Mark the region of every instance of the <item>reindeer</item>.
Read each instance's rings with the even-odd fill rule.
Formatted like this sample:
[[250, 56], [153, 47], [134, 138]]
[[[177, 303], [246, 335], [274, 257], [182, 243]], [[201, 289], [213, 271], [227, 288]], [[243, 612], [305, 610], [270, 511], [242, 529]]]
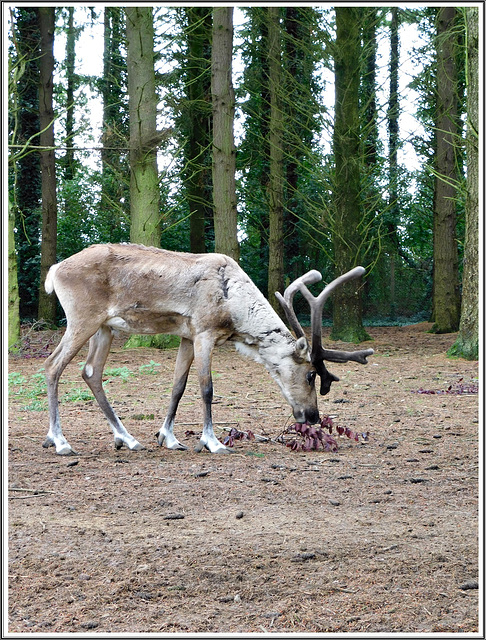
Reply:
[[[89, 348], [82, 375], [112, 427], [116, 449], [125, 446], [134, 451], [144, 448], [126, 429], [109, 403], [102, 385], [102, 375], [114, 333], [118, 331], [137, 334], [174, 334], [182, 337], [175, 365], [174, 382], [166, 418], [156, 436], [159, 444], [171, 449], [188, 449], [174, 436], [174, 420], [179, 402], [184, 392], [191, 364], [195, 361], [203, 403], [203, 429], [197, 452], [205, 448], [214, 454], [230, 452], [216, 437], [213, 430], [211, 410], [213, 391], [211, 364], [213, 349], [227, 341], [234, 342], [237, 350], [263, 364], [278, 384], [297, 421], [313, 424], [319, 421], [315, 380], [318, 374], [321, 379], [320, 393], [325, 395], [337, 377], [327, 371], [323, 361], [344, 362], [351, 360], [364, 363], [373, 350], [350, 352], [323, 349], [321, 342], [321, 317], [323, 304], [334, 288], [343, 282], [363, 275], [364, 269], [359, 266], [329, 284], [316, 299], [305, 286], [321, 279], [320, 273], [314, 270], [299, 278], [288, 287], [282, 296], [277, 294], [296, 337], [292, 335], [260, 291], [232, 258], [221, 254], [189, 254], [130, 244], [102, 244], [91, 246], [51, 267], [46, 278], [45, 287], [48, 293], [55, 292], [65, 312], [67, 325], [64, 336], [45, 364], [48, 394], [50, 427], [43, 447], [55, 446], [58, 455], [77, 455], [63, 435], [59, 418], [58, 383], [63, 370], [89, 339]], [[292, 301], [297, 290], [305, 296], [311, 307], [312, 342], [310, 347], [293, 310]]]

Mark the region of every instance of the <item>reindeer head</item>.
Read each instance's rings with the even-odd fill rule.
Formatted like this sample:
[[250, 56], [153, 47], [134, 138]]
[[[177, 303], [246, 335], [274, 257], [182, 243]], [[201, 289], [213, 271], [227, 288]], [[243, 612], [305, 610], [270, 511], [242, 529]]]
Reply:
[[351, 352], [323, 349], [322, 344], [321, 328], [322, 324], [322, 311], [325, 302], [335, 288], [347, 281], [361, 276], [366, 272], [363, 267], [358, 266], [345, 274], [341, 275], [326, 286], [319, 296], [314, 297], [305, 285], [315, 283], [321, 280], [322, 276], [318, 271], [312, 270], [297, 279], [286, 288], [283, 297], [279, 292], [275, 294], [286, 314], [288, 321], [298, 340], [305, 339], [305, 335], [293, 309], [293, 298], [296, 292], [300, 291], [309, 304], [311, 312], [311, 329], [312, 339], [310, 351], [310, 361], [321, 380], [320, 387], [320, 395], [326, 395], [329, 391], [333, 381], [339, 381], [338, 377], [328, 371], [323, 360], [335, 362], [346, 362], [350, 360], [366, 364], [366, 358], [374, 353], [373, 349]]
[[285, 344], [285, 353], [282, 352], [283, 343], [279, 348], [277, 366], [268, 369], [279, 386], [283, 395], [292, 408], [296, 422], [315, 424], [319, 421], [319, 413], [315, 386], [316, 370], [311, 361], [311, 353], [306, 339], [303, 335], [295, 341]]

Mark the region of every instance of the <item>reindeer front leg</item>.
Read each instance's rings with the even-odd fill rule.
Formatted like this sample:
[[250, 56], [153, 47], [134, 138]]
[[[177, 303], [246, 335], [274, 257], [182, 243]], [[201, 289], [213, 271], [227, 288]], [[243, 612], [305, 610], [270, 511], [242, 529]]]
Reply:
[[164, 443], [167, 448], [174, 450], [175, 449], [187, 450], [187, 448], [176, 439], [174, 435], [174, 422], [177, 409], [181, 398], [185, 390], [190, 367], [194, 358], [194, 349], [192, 341], [182, 337], [177, 357], [174, 375], [174, 381], [167, 415], [165, 419], [162, 427], [156, 435], [158, 443], [161, 447]]
[[203, 414], [204, 420], [202, 436], [199, 445], [195, 448], [198, 453], [204, 448], [208, 449], [212, 453], [230, 453], [230, 450], [225, 447], [216, 437], [213, 430], [212, 417], [213, 386], [211, 374], [211, 367], [212, 353], [215, 343], [214, 339], [209, 332], [196, 336], [194, 343], [194, 348], [195, 360], [200, 386], [203, 405]]

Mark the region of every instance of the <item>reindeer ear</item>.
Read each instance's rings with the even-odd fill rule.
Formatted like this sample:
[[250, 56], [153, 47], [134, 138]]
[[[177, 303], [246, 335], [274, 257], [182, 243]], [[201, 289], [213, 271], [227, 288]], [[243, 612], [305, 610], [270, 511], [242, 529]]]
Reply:
[[309, 346], [305, 337], [301, 337], [296, 340], [295, 347], [294, 356], [299, 360], [303, 361], [309, 358]]

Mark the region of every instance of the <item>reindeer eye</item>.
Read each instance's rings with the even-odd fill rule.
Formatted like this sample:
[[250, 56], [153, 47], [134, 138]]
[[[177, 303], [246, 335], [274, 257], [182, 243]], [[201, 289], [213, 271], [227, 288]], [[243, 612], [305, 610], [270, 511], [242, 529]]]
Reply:
[[309, 385], [312, 385], [314, 382], [316, 378], [316, 371], [310, 371], [306, 374], [306, 378]]

